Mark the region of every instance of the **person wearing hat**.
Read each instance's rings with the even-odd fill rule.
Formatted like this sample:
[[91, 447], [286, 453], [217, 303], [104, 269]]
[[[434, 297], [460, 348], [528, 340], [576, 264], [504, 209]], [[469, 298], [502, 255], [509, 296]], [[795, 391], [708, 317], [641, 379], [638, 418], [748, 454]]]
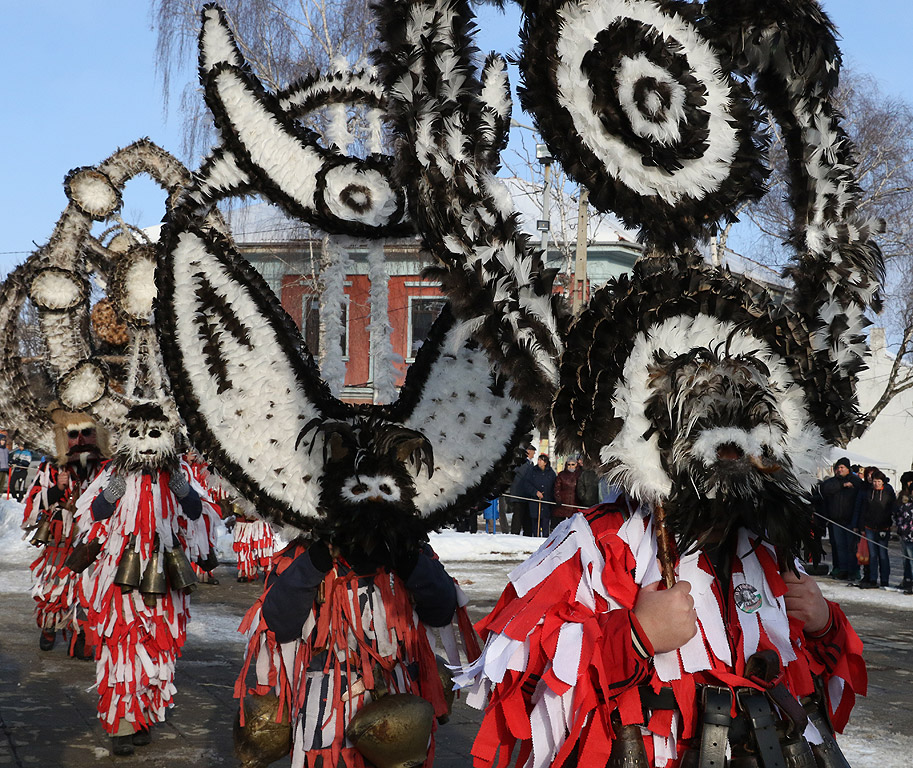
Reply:
[[840, 579], [855, 580], [859, 578], [859, 571], [856, 557], [857, 537], [851, 528], [858, 495], [864, 487], [864, 482], [851, 472], [851, 465], [848, 458], [842, 456], [833, 466], [834, 476], [824, 481], [821, 486], [821, 493], [824, 500], [825, 514], [829, 520], [830, 534], [834, 567], [831, 573], [832, 577]]

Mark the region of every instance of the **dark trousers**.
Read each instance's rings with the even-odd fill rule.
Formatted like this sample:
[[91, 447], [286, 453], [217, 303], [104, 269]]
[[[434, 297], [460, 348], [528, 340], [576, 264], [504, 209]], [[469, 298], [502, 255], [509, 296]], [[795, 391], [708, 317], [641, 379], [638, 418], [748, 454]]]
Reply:
[[901, 549], [903, 557], [903, 581], [909, 583], [913, 583], [913, 541], [906, 541], [902, 539], [901, 542]]
[[547, 537], [550, 532], [550, 523], [551, 505], [543, 503], [529, 503], [530, 510], [529, 515], [530, 524], [532, 532], [530, 535]]
[[499, 522], [500, 532], [504, 534], [511, 533], [511, 527], [507, 517], [507, 508], [509, 501], [506, 497], [500, 497], [498, 506]]
[[870, 581], [879, 582], [883, 586], [889, 586], [890, 564], [887, 546], [890, 538], [890, 531], [877, 531], [866, 527], [865, 532], [869, 541], [870, 563]]
[[837, 543], [835, 532], [836, 527], [832, 523], [828, 523], [828, 532], [832, 555], [832, 571], [845, 571], [847, 570], [842, 561]]
[[512, 515], [510, 531], [512, 534], [530, 536], [532, 531], [528, 503], [524, 501], [516, 501], [512, 500], [510, 503], [510, 508]]
[[26, 491], [25, 485], [28, 471], [27, 468], [19, 467], [13, 467], [11, 477], [11, 484], [10, 489], [12, 494], [17, 500], [21, 501]]
[[839, 569], [845, 572], [848, 578], [858, 578], [859, 569], [858, 562], [856, 558], [856, 550], [858, 542], [858, 536], [853, 532], [835, 525], [833, 529], [834, 540], [833, 545], [837, 554], [836, 561], [839, 565]]

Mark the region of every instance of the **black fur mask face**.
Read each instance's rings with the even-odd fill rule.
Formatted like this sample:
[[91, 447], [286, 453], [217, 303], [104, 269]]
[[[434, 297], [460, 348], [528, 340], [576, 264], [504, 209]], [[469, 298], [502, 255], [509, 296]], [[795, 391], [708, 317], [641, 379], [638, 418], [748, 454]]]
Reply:
[[366, 419], [354, 423], [340, 422], [311, 423], [302, 432], [302, 439], [313, 430], [319, 430], [324, 436], [325, 472], [321, 482], [321, 505], [326, 515], [315, 530], [321, 537], [339, 547], [344, 556], [356, 559], [366, 557], [380, 564], [390, 565], [407, 552], [413, 551], [426, 537], [425, 526], [414, 503], [416, 493], [413, 474], [426, 469], [432, 473], [433, 459], [430, 445], [421, 433], [388, 423]]
[[778, 547], [783, 554], [798, 554], [810, 531], [810, 509], [783, 445], [786, 426], [771, 388], [768, 368], [753, 353], [733, 356], [706, 348], [697, 348], [675, 358], [658, 355], [650, 371], [650, 386], [655, 392], [646, 411], [655, 428], [664, 467], [673, 481], [673, 490], [666, 505], [667, 521], [675, 536], [682, 553], [728, 537], [737, 527], [746, 527]]

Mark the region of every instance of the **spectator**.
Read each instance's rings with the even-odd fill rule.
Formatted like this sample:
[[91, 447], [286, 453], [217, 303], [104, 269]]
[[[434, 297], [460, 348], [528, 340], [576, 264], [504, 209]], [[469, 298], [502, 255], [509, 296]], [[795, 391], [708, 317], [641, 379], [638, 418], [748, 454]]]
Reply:
[[526, 474], [534, 468], [536, 451], [534, 447], [528, 446], [526, 450], [527, 459], [515, 468], [514, 475], [509, 491], [509, 505], [512, 515], [510, 533], [517, 535], [522, 534], [528, 536], [532, 536], [528, 501], [523, 500]]
[[9, 456], [9, 451], [7, 445], [7, 439], [6, 435], [0, 434], [0, 493], [6, 491], [8, 486], [10, 469]]
[[834, 476], [822, 482], [820, 489], [829, 523], [833, 563], [832, 578], [854, 581], [859, 578], [858, 563], [856, 559], [857, 538], [850, 527], [855, 513], [857, 497], [865, 484], [857, 475], [850, 473], [850, 461], [843, 456], [833, 466]]
[[903, 561], [903, 579], [899, 586], [904, 594], [913, 594], [913, 472], [906, 472], [901, 477], [901, 492], [895, 512], [894, 520], [901, 543], [901, 550]]
[[872, 487], [859, 494], [852, 527], [858, 532], [864, 532], [869, 542], [870, 569], [868, 578], [863, 578], [858, 585], [862, 588], [874, 588], [878, 586], [877, 579], [882, 587], [887, 588], [889, 584], [890, 563], [887, 549], [896, 505], [896, 495], [888, 483], [885, 475], [876, 469], [870, 476]]
[[552, 510], [551, 515], [556, 524], [562, 520], [568, 518], [576, 512], [577, 500], [576, 492], [579, 475], [577, 458], [569, 458], [565, 464], [565, 468], [557, 474], [554, 489], [554, 497], [557, 504]]
[[483, 516], [485, 523], [486, 533], [494, 534], [496, 531], [496, 521], [498, 520], [499, 500], [497, 497], [490, 501], [483, 511]]
[[577, 500], [579, 505], [585, 508], [590, 508], [597, 505], [600, 501], [599, 496], [599, 479], [597, 473], [591, 466], [592, 462], [588, 460], [581, 459], [578, 474], [576, 493]]
[[554, 497], [554, 488], [556, 480], [556, 475], [550, 464], [549, 457], [545, 454], [540, 454], [534, 467], [524, 475], [523, 495], [536, 501], [529, 501], [528, 506], [531, 529], [534, 536], [548, 536], [550, 529], [550, 520]]
[[26, 492], [26, 483], [28, 471], [32, 460], [32, 454], [23, 444], [18, 442], [14, 444], [15, 449], [10, 456], [11, 475], [10, 478], [10, 489], [12, 494], [17, 500], [21, 502]]

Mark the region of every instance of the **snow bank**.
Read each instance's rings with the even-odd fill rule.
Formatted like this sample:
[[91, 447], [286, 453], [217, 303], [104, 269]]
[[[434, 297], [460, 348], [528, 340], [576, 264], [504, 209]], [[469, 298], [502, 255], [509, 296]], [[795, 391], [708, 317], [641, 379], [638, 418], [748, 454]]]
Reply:
[[546, 539], [508, 534], [466, 533], [445, 530], [439, 533], [430, 534], [430, 545], [444, 563], [459, 561], [495, 561], [510, 560], [523, 561], [539, 548]]

